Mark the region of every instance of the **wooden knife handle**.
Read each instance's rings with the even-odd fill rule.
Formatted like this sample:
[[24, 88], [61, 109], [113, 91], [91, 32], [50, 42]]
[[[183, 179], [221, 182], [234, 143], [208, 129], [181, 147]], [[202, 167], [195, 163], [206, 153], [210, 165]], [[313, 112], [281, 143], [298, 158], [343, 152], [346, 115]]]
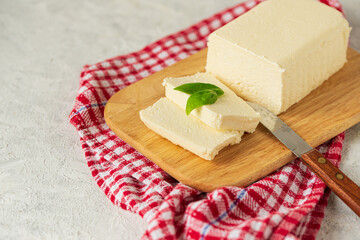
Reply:
[[306, 165], [320, 178], [321, 178], [328, 187], [339, 197], [360, 217], [360, 187], [356, 184], [341, 171], [336, 167], [320, 153], [314, 149], [302, 155], [301, 158]]

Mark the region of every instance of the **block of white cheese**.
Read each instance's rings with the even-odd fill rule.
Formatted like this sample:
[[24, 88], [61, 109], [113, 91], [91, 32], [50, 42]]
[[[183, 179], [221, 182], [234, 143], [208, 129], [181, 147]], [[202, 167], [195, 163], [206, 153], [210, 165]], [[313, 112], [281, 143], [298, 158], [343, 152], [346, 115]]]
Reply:
[[199, 119], [211, 127], [218, 129], [229, 129], [250, 132], [254, 132], [260, 120], [260, 115], [253, 110], [249, 105], [226, 86], [214, 77], [206, 73], [197, 73], [196, 75], [174, 78], [165, 78], [163, 84], [165, 87], [165, 91], [166, 97], [181, 107], [185, 112], [187, 101], [190, 95], [173, 89], [186, 83], [210, 83], [220, 88], [224, 91], [224, 95], [220, 96], [214, 104], [208, 105], [203, 105], [203, 106], [193, 110], [190, 114]]
[[206, 70], [223, 82], [240, 96], [249, 101], [261, 104], [276, 114], [281, 113], [300, 100], [320, 85], [328, 78], [342, 67], [346, 61], [346, 54], [350, 29], [349, 25], [340, 12], [326, 5], [314, 0], [269, 0], [261, 3], [249, 11], [211, 34], [208, 41], [208, 50]]
[[173, 143], [182, 147], [207, 160], [212, 160], [218, 153], [221, 149], [229, 145], [235, 144], [240, 142], [243, 132], [232, 130], [217, 130], [208, 126], [199, 120], [192, 116], [187, 116], [184, 110], [177, 105], [166, 98], [162, 98], [151, 106], [145, 109], [140, 111], [140, 117], [146, 126], [155, 132]]

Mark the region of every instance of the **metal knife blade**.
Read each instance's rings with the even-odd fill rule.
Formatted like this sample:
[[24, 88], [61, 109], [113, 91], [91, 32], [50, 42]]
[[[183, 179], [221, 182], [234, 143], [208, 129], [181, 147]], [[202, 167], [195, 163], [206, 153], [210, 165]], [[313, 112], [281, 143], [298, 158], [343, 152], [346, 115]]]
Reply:
[[290, 150], [298, 157], [301, 157], [303, 154], [308, 152], [313, 149], [312, 147], [297, 134], [287, 125], [283, 121], [270, 111], [264, 107], [258, 104], [250, 102], [247, 102], [253, 109], [261, 115], [261, 123], [278, 139]]

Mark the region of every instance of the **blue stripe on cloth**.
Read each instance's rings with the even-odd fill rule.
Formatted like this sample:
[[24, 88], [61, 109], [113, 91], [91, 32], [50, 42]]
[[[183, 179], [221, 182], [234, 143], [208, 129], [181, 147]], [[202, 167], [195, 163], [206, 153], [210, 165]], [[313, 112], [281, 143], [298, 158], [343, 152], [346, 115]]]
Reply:
[[101, 102], [103, 103], [89, 104], [81, 107], [81, 108], [71, 115], [69, 119], [70, 119], [76, 115], [77, 115], [81, 112], [87, 109], [94, 107], [105, 106], [107, 102]]
[[247, 191], [246, 189], [243, 189], [238, 195], [235, 200], [231, 203], [229, 208], [218, 217], [214, 220], [205, 225], [205, 226], [202, 231], [201, 236], [201, 240], [203, 240], [207, 232], [211, 225], [213, 225], [217, 223], [226, 217], [233, 209], [237, 204], [244, 196]]

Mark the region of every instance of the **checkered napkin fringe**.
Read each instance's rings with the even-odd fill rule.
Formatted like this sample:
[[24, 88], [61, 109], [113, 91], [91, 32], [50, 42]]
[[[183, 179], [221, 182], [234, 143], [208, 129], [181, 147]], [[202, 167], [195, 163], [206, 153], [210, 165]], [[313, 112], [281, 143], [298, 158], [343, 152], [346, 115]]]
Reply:
[[[117, 57], [91, 65], [86, 65], [81, 73], [80, 86], [74, 107], [69, 118], [78, 131], [87, 162], [95, 181], [113, 203], [122, 208], [139, 214], [149, 223], [143, 239], [284, 239], [314, 239], [324, 216], [324, 210], [330, 192], [319, 178], [297, 159], [268, 176], [245, 188], [233, 187], [224, 187], [207, 194], [203, 193], [177, 182], [161, 169], [114, 134], [105, 123], [103, 114], [105, 105], [108, 99], [119, 90], [137, 81], [197, 52], [206, 46], [207, 36], [213, 31], [257, 5], [261, 1], [249, 1], [225, 10], [182, 31], [164, 38], [137, 52]], [[344, 133], [319, 147], [318, 149], [337, 166], [340, 160]], [[340, 4], [334, 0], [321, 0], [326, 4], [341, 10]]]

